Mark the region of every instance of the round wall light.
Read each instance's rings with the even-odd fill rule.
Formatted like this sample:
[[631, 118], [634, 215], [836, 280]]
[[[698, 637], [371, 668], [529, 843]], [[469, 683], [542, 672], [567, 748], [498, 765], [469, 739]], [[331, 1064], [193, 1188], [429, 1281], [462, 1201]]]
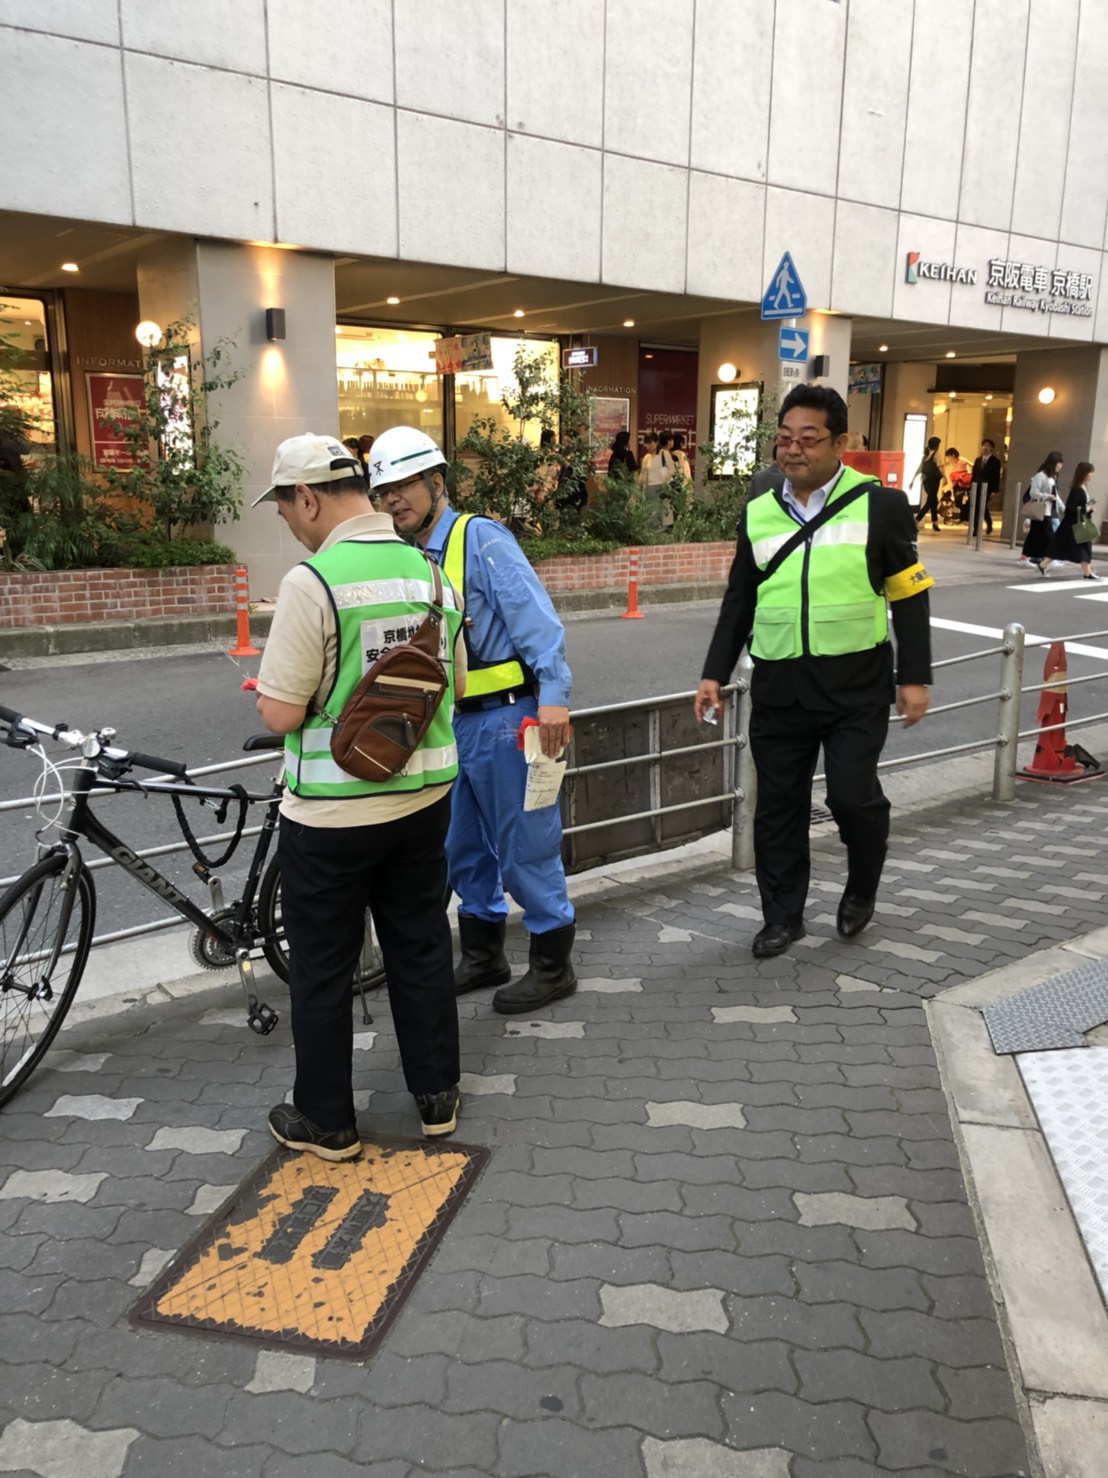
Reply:
[[1056, 391], [1050, 386], [1041, 388], [1038, 393], [1038, 397], [1039, 402], [1045, 405], [1051, 404], [1056, 399]]
[[69, 273], [77, 273], [80, 269], [78, 264], [74, 262], [65, 262], [61, 264], [61, 271]]
[[718, 378], [721, 382], [728, 383], [732, 382], [736, 379], [738, 371], [736, 365], [730, 361], [726, 361], [719, 366], [717, 372]]
[[878, 351], [883, 353], [888, 351], [889, 346], [886, 344], [882, 344], [878, 346]]
[[152, 320], [144, 320], [135, 327], [135, 336], [137, 340], [144, 348], [152, 349], [162, 340], [163, 332], [160, 326]]
[[947, 351], [945, 357], [948, 359], [952, 359], [956, 357], [956, 351], [950, 350], [952, 351]]

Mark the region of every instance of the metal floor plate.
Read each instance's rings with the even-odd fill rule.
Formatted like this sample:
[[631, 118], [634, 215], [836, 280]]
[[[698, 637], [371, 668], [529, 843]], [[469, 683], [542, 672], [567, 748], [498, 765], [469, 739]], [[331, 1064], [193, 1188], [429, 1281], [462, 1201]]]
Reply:
[[1090, 962], [986, 1006], [983, 1013], [996, 1054], [1035, 1052], [1084, 1046], [1084, 1033], [1108, 1021], [1108, 964], [1108, 960]]
[[136, 1326], [238, 1337], [301, 1353], [360, 1359], [373, 1352], [489, 1155], [486, 1149], [405, 1141], [366, 1144], [360, 1159], [332, 1164], [305, 1153], [276, 1149], [243, 1183], [207, 1226], [191, 1240], [129, 1313]]
[[1077, 1223], [1103, 1296], [1108, 1302], [1108, 1048], [1098, 1047], [1021, 1056], [1017, 1062]]

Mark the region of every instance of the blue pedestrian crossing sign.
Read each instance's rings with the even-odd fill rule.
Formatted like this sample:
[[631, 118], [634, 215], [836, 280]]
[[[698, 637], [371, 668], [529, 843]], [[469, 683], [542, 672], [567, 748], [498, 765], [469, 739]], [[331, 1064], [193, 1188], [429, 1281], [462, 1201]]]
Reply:
[[784, 326], [779, 329], [778, 348], [778, 361], [802, 363], [808, 360], [809, 341], [809, 331]]
[[762, 320], [774, 320], [802, 316], [806, 313], [807, 301], [805, 292], [790, 254], [786, 252], [770, 280], [762, 299], [760, 316]]

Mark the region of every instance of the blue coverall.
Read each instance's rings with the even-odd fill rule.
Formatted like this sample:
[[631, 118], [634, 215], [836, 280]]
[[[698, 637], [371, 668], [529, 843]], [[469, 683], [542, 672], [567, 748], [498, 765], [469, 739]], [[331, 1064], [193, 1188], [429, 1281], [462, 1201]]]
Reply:
[[[525, 696], [507, 705], [490, 695], [480, 711], [454, 713], [460, 772], [452, 790], [451, 820], [446, 845], [450, 884], [459, 897], [461, 914], [499, 923], [508, 913], [505, 888], [522, 907], [527, 933], [537, 936], [574, 922], [561, 859], [562, 828], [558, 803], [530, 813], [522, 810], [527, 766], [516, 741], [521, 719], [536, 716], [539, 704], [568, 707], [572, 678], [565, 659], [563, 627], [546, 592], [509, 530], [484, 517], [472, 520], [465, 530], [464, 597], [467, 621], [464, 635], [469, 653], [485, 664], [522, 658], [539, 683], [539, 700]], [[447, 507], [432, 530], [425, 551], [441, 565], [447, 537], [459, 514]]]

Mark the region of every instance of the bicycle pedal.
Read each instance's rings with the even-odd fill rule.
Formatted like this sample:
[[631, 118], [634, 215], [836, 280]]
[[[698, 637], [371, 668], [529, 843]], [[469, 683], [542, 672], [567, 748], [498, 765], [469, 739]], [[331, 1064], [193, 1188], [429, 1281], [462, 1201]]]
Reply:
[[251, 1030], [260, 1035], [267, 1035], [275, 1028], [279, 1020], [278, 1013], [266, 1004], [259, 1002], [249, 1010], [247, 1020]]

